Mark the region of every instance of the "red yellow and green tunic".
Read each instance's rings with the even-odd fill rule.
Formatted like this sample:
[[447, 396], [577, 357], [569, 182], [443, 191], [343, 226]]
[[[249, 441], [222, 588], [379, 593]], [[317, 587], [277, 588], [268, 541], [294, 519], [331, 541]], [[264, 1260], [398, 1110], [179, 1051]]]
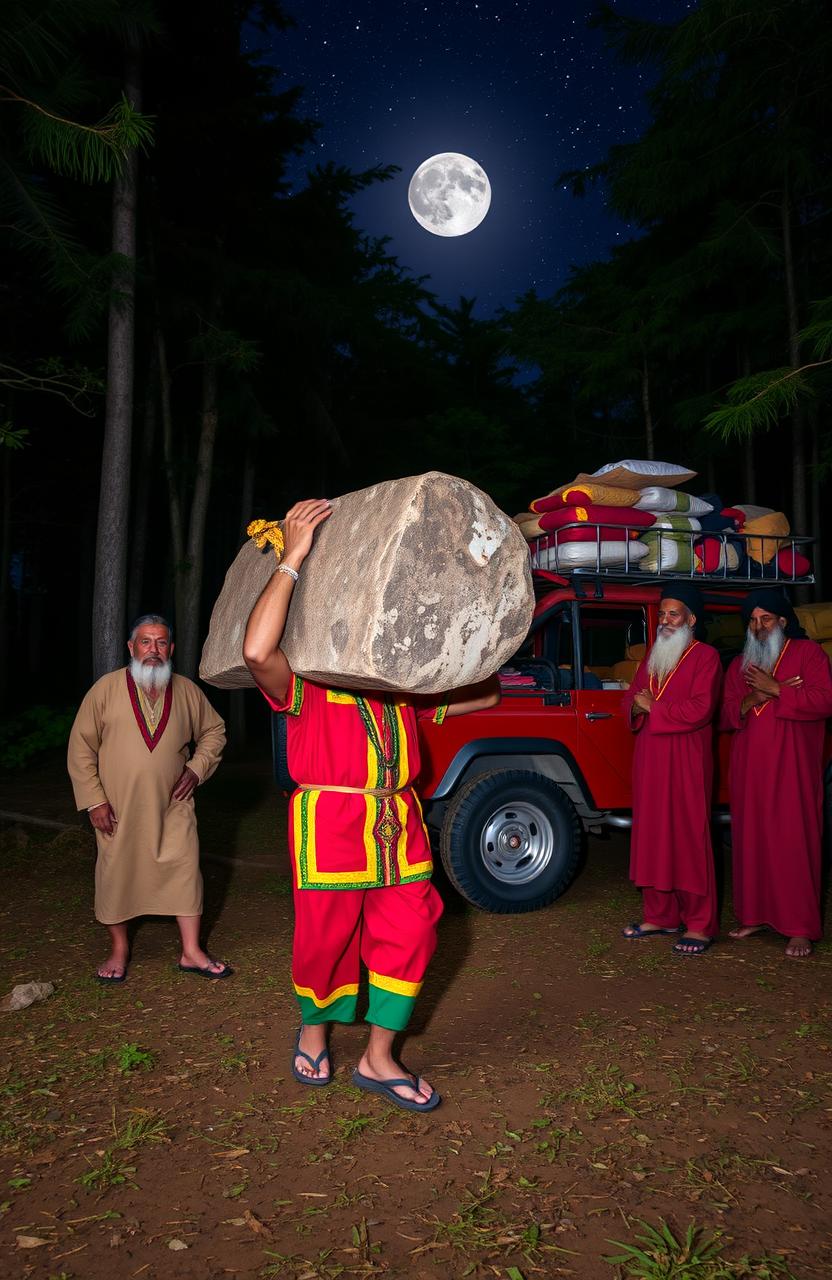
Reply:
[[289, 841], [293, 864], [295, 920], [292, 967], [293, 984], [304, 1024], [355, 1019], [362, 961], [368, 971], [368, 1022], [398, 1030], [406, 1027], [436, 943], [436, 926], [442, 910], [441, 898], [429, 882], [433, 860], [418, 798], [411, 787], [420, 770], [418, 722], [422, 717], [442, 721], [446, 707], [419, 708], [403, 697], [374, 696], [329, 689], [293, 675], [284, 703], [266, 697], [274, 710], [287, 712], [287, 753], [289, 770], [299, 785], [290, 802]]
[[[400, 696], [386, 697], [329, 689], [293, 674], [285, 702], [279, 703], [265, 695], [273, 710], [287, 712], [287, 763], [298, 788], [290, 798], [289, 839], [297, 887], [304, 889], [365, 889], [429, 879], [434, 868], [420, 803], [412, 787], [420, 769], [418, 720], [425, 718], [442, 723], [447, 707], [420, 707]], [[339, 786], [352, 791], [327, 790]]]

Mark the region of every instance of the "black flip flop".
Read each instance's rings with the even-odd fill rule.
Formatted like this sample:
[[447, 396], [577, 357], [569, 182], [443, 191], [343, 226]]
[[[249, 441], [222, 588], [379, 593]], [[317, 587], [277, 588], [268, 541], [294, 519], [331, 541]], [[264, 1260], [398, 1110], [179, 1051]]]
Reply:
[[220, 980], [231, 976], [234, 972], [233, 968], [224, 961], [218, 962], [214, 961], [211, 963], [220, 963], [224, 966], [219, 972], [215, 972], [209, 967], [189, 966], [185, 966], [179, 963], [178, 967], [181, 972], [195, 974], [204, 978], [212, 980]]
[[96, 972], [95, 978], [100, 984], [107, 985], [121, 984], [127, 979], [127, 968], [125, 965], [124, 972], [119, 976], [107, 976], [97, 973]]
[[[299, 1047], [300, 1038], [303, 1029], [301, 1025], [297, 1033], [295, 1049], [292, 1057], [291, 1068], [292, 1074], [296, 1081], [304, 1085], [312, 1087], [324, 1087], [330, 1084], [332, 1079], [332, 1067], [328, 1048], [326, 1048], [314, 1059]], [[324, 1059], [330, 1060], [330, 1072], [328, 1076], [318, 1078], [307, 1076], [296, 1067], [295, 1059], [299, 1056], [309, 1063], [313, 1070], [319, 1070], [321, 1064]]]
[[365, 1076], [356, 1069], [352, 1072], [352, 1082], [354, 1086], [365, 1091], [379, 1094], [395, 1105], [406, 1110], [420, 1112], [428, 1112], [438, 1107], [441, 1101], [441, 1096], [434, 1090], [426, 1102], [420, 1103], [404, 1098], [395, 1092], [395, 1087], [401, 1087], [418, 1088], [419, 1082], [415, 1077], [392, 1078], [383, 1081], [379, 1081]]

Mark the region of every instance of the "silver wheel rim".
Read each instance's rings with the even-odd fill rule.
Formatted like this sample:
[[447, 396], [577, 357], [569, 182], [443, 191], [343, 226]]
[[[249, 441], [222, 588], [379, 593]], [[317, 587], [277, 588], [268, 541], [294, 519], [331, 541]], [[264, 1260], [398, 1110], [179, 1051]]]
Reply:
[[554, 833], [551, 821], [539, 806], [529, 801], [520, 801], [503, 805], [491, 814], [484, 825], [480, 839], [480, 852], [484, 866], [493, 878], [507, 885], [523, 885], [539, 877], [551, 861], [554, 850]]

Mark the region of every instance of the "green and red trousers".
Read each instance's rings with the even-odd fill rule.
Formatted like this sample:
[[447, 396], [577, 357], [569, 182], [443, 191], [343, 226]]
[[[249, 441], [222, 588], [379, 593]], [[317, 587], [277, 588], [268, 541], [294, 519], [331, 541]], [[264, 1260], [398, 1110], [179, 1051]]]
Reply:
[[394, 1031], [406, 1028], [436, 944], [437, 927], [443, 908], [439, 894], [427, 879], [400, 884], [361, 889], [294, 889], [295, 924], [292, 961], [293, 983], [304, 1025], [318, 1024], [332, 1021], [349, 1023], [355, 1021], [362, 963], [368, 971], [369, 999], [366, 1021]]

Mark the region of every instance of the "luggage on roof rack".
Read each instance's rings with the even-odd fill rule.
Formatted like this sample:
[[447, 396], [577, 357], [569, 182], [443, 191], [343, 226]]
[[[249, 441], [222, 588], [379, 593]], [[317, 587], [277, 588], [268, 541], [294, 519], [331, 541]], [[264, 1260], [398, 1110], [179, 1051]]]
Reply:
[[529, 542], [533, 571], [562, 575], [601, 576], [620, 582], [645, 582], [673, 579], [689, 579], [702, 583], [728, 583], [736, 586], [813, 584], [814, 578], [807, 554], [815, 539], [800, 535], [771, 535], [678, 528], [620, 526], [621, 536], [611, 539], [607, 526], [588, 522], [577, 522], [552, 530]]

